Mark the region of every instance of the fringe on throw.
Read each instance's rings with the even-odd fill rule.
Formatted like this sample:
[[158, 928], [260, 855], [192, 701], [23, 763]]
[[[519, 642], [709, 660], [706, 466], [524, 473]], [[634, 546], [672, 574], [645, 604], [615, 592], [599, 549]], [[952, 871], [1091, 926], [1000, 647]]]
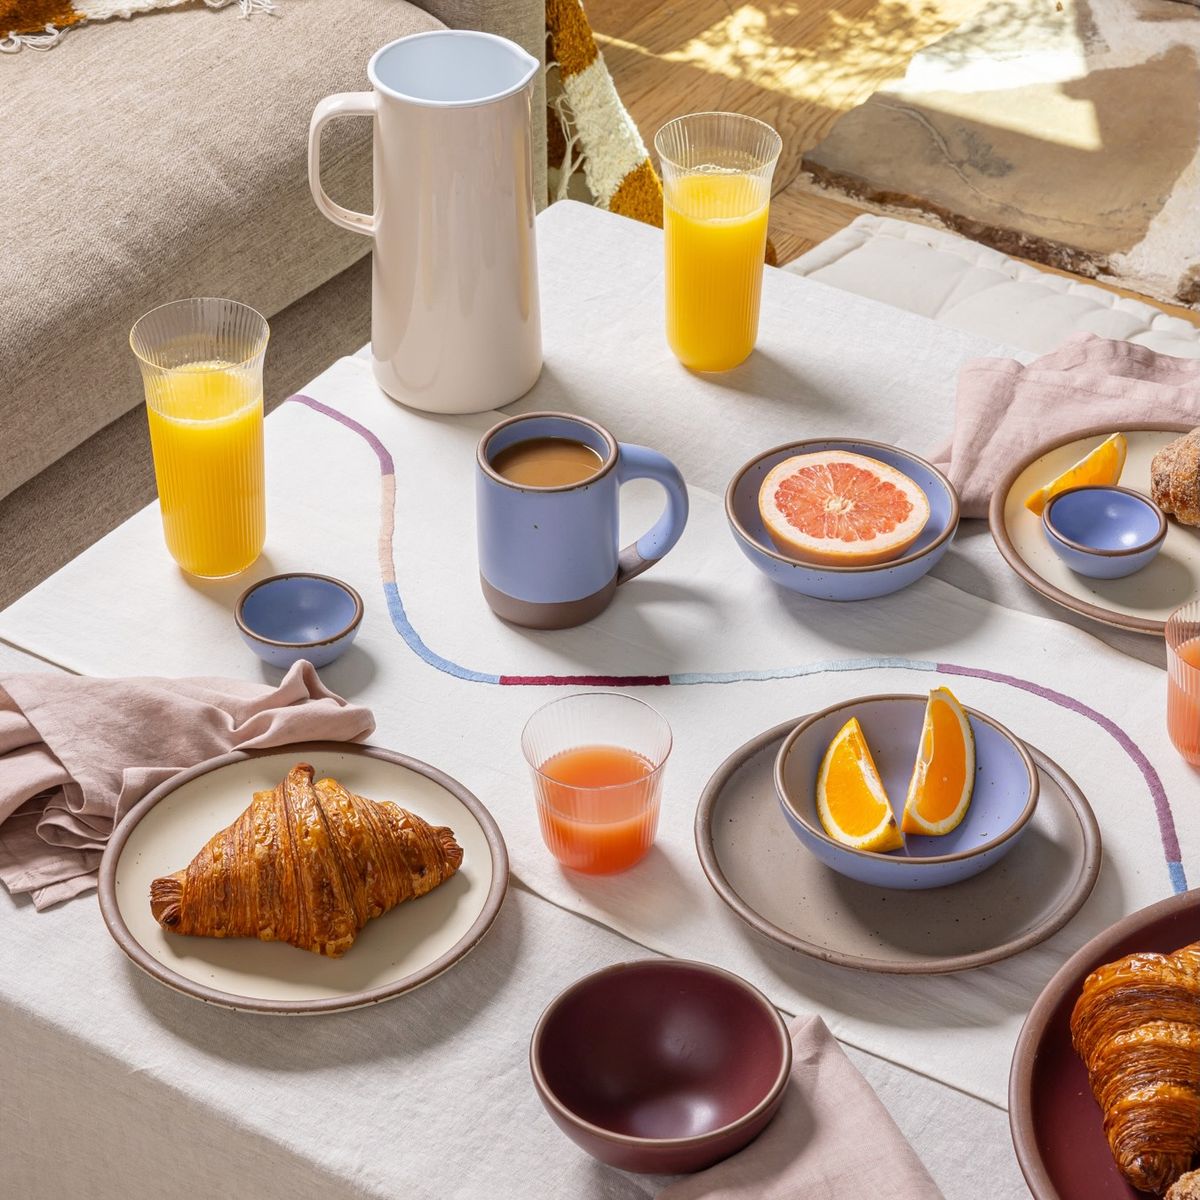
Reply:
[[550, 51], [547, 84], [552, 112], [560, 128], [561, 165], [557, 167], [556, 199], [565, 198], [580, 167], [588, 192], [598, 206], [655, 225], [662, 225], [662, 187], [635, 123], [621, 101], [593, 35], [580, 0], [546, 0], [546, 24]]
[[[44, 50], [52, 48], [71, 30], [85, 24], [117, 18], [128, 19], [142, 12], [178, 7], [190, 0], [140, 0], [134, 4], [122, 3], [118, 0], [74, 0], [64, 4], [64, 14], [54, 23], [47, 23], [42, 29], [10, 30], [0, 41], [0, 53], [14, 53], [26, 48]], [[236, 4], [241, 18], [249, 18], [255, 13], [273, 14], [277, 12], [277, 0], [202, 0], [210, 9], [220, 9]]]

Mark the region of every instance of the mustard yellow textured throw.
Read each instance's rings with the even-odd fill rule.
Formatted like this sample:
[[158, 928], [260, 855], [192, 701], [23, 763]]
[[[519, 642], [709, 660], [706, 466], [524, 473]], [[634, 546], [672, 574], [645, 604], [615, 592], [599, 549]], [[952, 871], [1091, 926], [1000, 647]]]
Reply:
[[[178, 7], [193, 0], [0, 0], [0, 52], [14, 52], [26, 46], [37, 49], [45, 49], [54, 45], [72, 28], [87, 22], [129, 17], [152, 10]], [[275, 12], [275, 0], [202, 0], [209, 8], [222, 8], [235, 3], [244, 18], [255, 12]]]
[[636, 126], [623, 105], [595, 41], [580, 0], [547, 0], [546, 15], [549, 55], [548, 88], [554, 113], [558, 116], [564, 136], [556, 142], [551, 139], [551, 165], [560, 168], [556, 199], [566, 197], [572, 176], [581, 167], [589, 192], [598, 206], [661, 227], [663, 206], [662, 187]]

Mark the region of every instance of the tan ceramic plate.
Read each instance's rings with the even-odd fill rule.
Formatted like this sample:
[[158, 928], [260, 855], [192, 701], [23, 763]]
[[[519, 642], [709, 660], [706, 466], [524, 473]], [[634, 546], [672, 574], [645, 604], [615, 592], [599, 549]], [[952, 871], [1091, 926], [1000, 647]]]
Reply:
[[1162, 637], [1165, 621], [1173, 610], [1200, 593], [1200, 532], [1168, 519], [1168, 535], [1160, 552], [1148, 566], [1125, 579], [1094, 580], [1072, 573], [1047, 544], [1040, 519], [1024, 507], [1025, 497], [1070, 467], [1113, 432], [1125, 432], [1129, 449], [1120, 484], [1150, 496], [1150, 461], [1157, 451], [1193, 426], [1175, 423], [1150, 425], [1122, 425], [1087, 430], [1041, 448], [1014, 469], [993, 494], [989, 512], [989, 528], [1002, 555], [1029, 586], [1067, 609], [1116, 627]]
[[1019, 845], [997, 865], [964, 882], [923, 892], [884, 889], [853, 881], [823, 866], [797, 839], [782, 816], [774, 785], [774, 760], [783, 741], [803, 717], [770, 730], [742, 746], [720, 766], [704, 790], [696, 813], [695, 838], [702, 867], [717, 893], [743, 921], [776, 943], [829, 962], [863, 970], [902, 974], [942, 974], [976, 967], [1008, 958], [1048, 938], [1071, 919], [1093, 890], [1101, 864], [1101, 840], [1096, 820], [1083, 794], [1065, 772], [1038, 750], [1028, 747], [1040, 774], [1039, 804]]
[[[182, 773], [151, 793], [124, 818], [108, 845], [100, 869], [100, 903], [104, 920], [119, 946], [137, 966], [169, 987], [202, 1000], [240, 1010], [290, 1015], [334, 1012], [388, 1000], [429, 981], [467, 954], [483, 937], [499, 912], [508, 883], [507, 851], [497, 825], [482, 804], [456, 781], [423, 763], [386, 750], [346, 743], [312, 742], [274, 750], [231, 753]], [[464, 851], [463, 865], [454, 877], [423, 898], [405, 903], [368, 923], [344, 958], [335, 961], [279, 943], [177, 936], [164, 931], [153, 918], [148, 901], [151, 879], [183, 868], [216, 832], [232, 822], [249, 804], [254, 791], [274, 788], [296, 762], [309, 761], [320, 776], [333, 776], [358, 795], [397, 802], [435, 825], [450, 825]]]

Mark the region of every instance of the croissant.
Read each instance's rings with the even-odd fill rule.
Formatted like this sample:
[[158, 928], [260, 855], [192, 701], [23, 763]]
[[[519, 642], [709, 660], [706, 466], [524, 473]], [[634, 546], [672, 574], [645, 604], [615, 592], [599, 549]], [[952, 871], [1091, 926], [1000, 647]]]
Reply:
[[1137, 953], [1101, 967], [1087, 977], [1071, 1018], [1072, 1043], [1086, 1066], [1092, 1091], [1102, 1111], [1106, 1137], [1119, 1171], [1135, 1188], [1160, 1194], [1190, 1169], [1200, 1145], [1200, 942], [1171, 954]]
[[419, 817], [391, 803], [381, 803], [352, 794], [331, 778], [313, 782], [313, 766], [300, 762], [274, 790], [255, 793], [251, 804], [230, 826], [213, 836], [185, 869], [151, 881], [150, 901], [153, 916], [165, 929], [178, 934], [215, 937], [255, 937], [265, 941], [281, 941], [315, 953], [338, 958], [347, 951], [366, 922], [402, 902], [428, 893], [456, 873], [464, 855], [449, 827], [433, 827]]
[[1151, 497], [1164, 512], [1175, 516], [1180, 523], [1188, 525], [1200, 525], [1200, 427], [1170, 442], [1156, 453], [1151, 462]]

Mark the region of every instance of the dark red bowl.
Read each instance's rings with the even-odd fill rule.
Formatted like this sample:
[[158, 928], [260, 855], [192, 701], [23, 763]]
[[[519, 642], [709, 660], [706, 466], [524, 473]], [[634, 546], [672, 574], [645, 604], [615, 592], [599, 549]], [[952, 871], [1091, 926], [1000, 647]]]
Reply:
[[781, 1103], [791, 1068], [791, 1043], [787, 1028], [774, 1006], [756, 989], [729, 972], [702, 963], [674, 960], [648, 960], [612, 966], [582, 978], [559, 995], [542, 1014], [531, 1039], [530, 1062], [535, 1087], [550, 1116], [571, 1139], [601, 1162], [630, 1171], [678, 1174], [700, 1170], [746, 1146], [768, 1124]]
[[1128, 1184], [1116, 1168], [1103, 1132], [1101, 1112], [1091, 1093], [1085, 1068], [1072, 1047], [1068, 1022], [1086, 976], [1097, 967], [1137, 951], [1169, 953], [1200, 939], [1200, 890], [1169, 898], [1128, 916], [1093, 938], [1071, 957], [1049, 981], [1025, 1021], [1015, 1049], [1009, 1080], [1010, 1125], [1017, 1158], [1035, 1200], [1147, 1200], [1147, 1195]]

